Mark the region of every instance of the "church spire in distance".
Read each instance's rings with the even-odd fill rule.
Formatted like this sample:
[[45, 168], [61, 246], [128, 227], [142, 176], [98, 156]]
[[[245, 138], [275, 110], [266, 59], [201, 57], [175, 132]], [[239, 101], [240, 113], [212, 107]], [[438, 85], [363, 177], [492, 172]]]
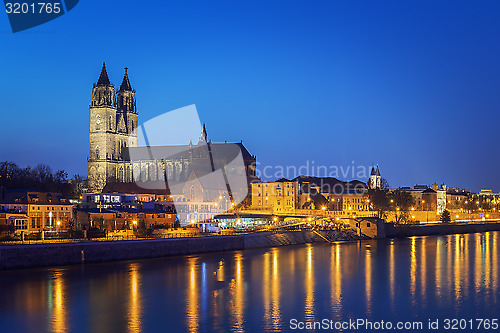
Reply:
[[103, 62], [102, 69], [97, 83], [94, 83], [93, 89], [92, 100], [91, 106], [99, 107], [106, 106], [106, 107], [114, 105], [114, 86], [110, 82], [106, 69], [105, 63]]
[[117, 93], [117, 107], [118, 111], [122, 111], [126, 113], [130, 112], [137, 113], [135, 95], [135, 90], [131, 86], [128, 74], [128, 67], [124, 67], [125, 71], [123, 79], [119, 90]]
[[125, 72], [122, 83], [121, 84], [119, 92], [120, 91], [133, 91], [133, 89], [132, 89], [128, 75], [128, 69], [129, 68], [125, 67]]
[[201, 133], [200, 140], [198, 141], [206, 143], [207, 141], [207, 133], [205, 123], [203, 123], [202, 131]]
[[110, 83], [106, 69], [105, 62], [103, 62], [103, 64], [100, 76], [97, 82], [97, 84], [98, 86], [111, 85]]

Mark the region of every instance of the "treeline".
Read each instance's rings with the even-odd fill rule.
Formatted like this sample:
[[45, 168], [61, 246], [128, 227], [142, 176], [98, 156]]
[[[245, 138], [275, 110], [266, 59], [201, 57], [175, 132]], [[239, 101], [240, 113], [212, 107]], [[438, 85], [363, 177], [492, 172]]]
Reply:
[[68, 179], [68, 173], [63, 170], [53, 172], [50, 166], [44, 164], [40, 164], [35, 167], [20, 168], [16, 163], [6, 161], [0, 163], [0, 189], [7, 190], [27, 190], [40, 191], [57, 192], [68, 198], [77, 198], [81, 195], [82, 191], [86, 186], [86, 179], [79, 175], [75, 175], [70, 179]]

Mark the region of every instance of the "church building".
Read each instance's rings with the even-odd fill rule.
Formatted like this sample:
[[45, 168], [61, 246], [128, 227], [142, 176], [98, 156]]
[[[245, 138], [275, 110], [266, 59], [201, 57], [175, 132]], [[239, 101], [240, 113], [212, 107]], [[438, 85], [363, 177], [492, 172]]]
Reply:
[[[93, 86], [92, 99], [90, 106], [90, 123], [88, 169], [89, 192], [101, 192], [107, 184], [119, 183], [171, 181], [180, 182], [186, 181], [193, 173], [200, 173], [201, 166], [206, 164], [207, 157], [212, 168], [219, 168], [230, 161], [218, 160], [212, 156], [220, 156], [229, 154], [211, 154], [215, 152], [225, 150], [225, 143], [213, 143], [208, 141], [205, 124], [197, 144], [190, 143], [185, 145], [150, 147], [137, 147], [137, 137], [138, 115], [136, 103], [136, 92], [132, 88], [126, 67], [122, 82], [118, 91], [116, 92], [108, 77], [104, 63], [99, 79]], [[238, 147], [244, 162], [245, 172], [249, 180], [255, 178], [256, 168], [256, 157], [248, 152], [241, 142], [232, 145]], [[164, 159], [152, 159], [150, 153], [152, 149], [164, 151], [178, 151], [178, 154], [166, 154]], [[129, 158], [133, 149], [134, 159]], [[209, 155], [202, 153], [208, 148]]]

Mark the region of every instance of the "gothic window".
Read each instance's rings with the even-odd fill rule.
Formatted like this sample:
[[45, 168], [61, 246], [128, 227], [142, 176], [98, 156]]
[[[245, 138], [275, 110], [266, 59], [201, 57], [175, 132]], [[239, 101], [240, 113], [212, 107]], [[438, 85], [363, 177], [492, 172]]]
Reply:
[[96, 150], [96, 159], [99, 159], [99, 148], [97, 145]]
[[155, 164], [151, 164], [150, 169], [150, 180], [152, 181], [156, 181], [156, 178], [157, 172]]
[[148, 166], [147, 164], [143, 164], [142, 167], [140, 179], [144, 182], [149, 180], [148, 170]]
[[193, 185], [190, 187], [190, 199], [193, 200], [195, 199], [195, 189]]
[[124, 171], [123, 167], [120, 167], [118, 177], [119, 181], [123, 182], [125, 181], [124, 176]]
[[141, 177], [140, 172], [139, 165], [136, 164], [133, 169], [133, 176], [135, 181], [139, 181], [141, 180], [140, 175]]
[[100, 116], [97, 116], [96, 123], [96, 130], [99, 131], [100, 129], [100, 122], [101, 124]]
[[109, 130], [112, 130], [112, 118], [110, 115], [109, 120]]

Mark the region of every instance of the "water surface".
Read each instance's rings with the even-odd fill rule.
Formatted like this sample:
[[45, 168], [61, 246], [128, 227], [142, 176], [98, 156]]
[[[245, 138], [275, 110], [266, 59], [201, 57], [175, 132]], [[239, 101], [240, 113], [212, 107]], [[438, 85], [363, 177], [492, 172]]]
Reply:
[[427, 323], [429, 319], [461, 318], [468, 319], [500, 317], [498, 280], [499, 276], [499, 231], [464, 235], [434, 236], [328, 244], [317, 244], [155, 259], [0, 272], [0, 326], [2, 332], [237, 332], [290, 331], [290, 320], [307, 321], [363, 319], [375, 321], [421, 321]]

